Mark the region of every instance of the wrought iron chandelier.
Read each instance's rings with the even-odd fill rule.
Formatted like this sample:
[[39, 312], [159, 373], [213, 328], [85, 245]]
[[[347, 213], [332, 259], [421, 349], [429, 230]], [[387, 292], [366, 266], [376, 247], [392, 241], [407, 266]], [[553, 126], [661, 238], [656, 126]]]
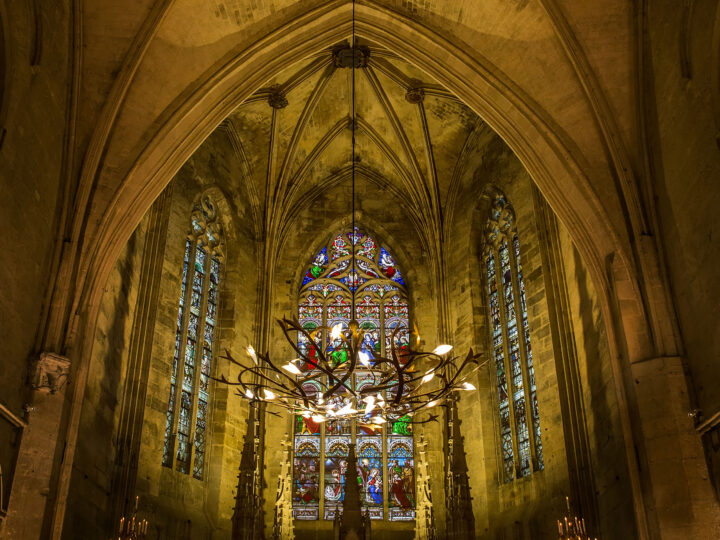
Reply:
[[[240, 368], [236, 381], [230, 381], [222, 374], [220, 382], [238, 387], [238, 394], [256, 406], [260, 404], [274, 405], [294, 415], [301, 415], [317, 423], [335, 420], [355, 420], [371, 428], [381, 428], [387, 423], [419, 424], [436, 420], [439, 415], [432, 413], [431, 409], [455, 398], [455, 392], [476, 390], [469, 378], [480, 366], [479, 355], [470, 350], [463, 360], [451, 355], [452, 345], [440, 345], [431, 352], [416, 351], [408, 347], [398, 347], [396, 337], [405, 327], [394, 327], [390, 350], [383, 356], [374, 350], [367, 352], [361, 346], [368, 331], [358, 326], [354, 290], [351, 299], [351, 320], [345, 329], [342, 324], [305, 329], [295, 318], [278, 320], [284, 336], [296, 355], [295, 359], [281, 363], [273, 362], [267, 353], [256, 352], [252, 346], [246, 348], [252, 363], [247, 365], [236, 360], [227, 350], [223, 357]], [[357, 45], [355, 34], [355, 2], [352, 6], [352, 44], [336, 54], [337, 67], [349, 67], [352, 71], [352, 155], [351, 180], [352, 230], [355, 231], [356, 116], [355, 111], [356, 100], [355, 69], [366, 66], [367, 50]], [[342, 353], [340, 357], [324, 353], [322, 343], [329, 336]], [[371, 380], [359, 390], [353, 388], [352, 379], [357, 370]], [[351, 272], [356, 270], [356, 250], [352, 247]], [[430, 414], [423, 419], [418, 419], [417, 414], [426, 411]], [[266, 408], [270, 414], [280, 415]]]

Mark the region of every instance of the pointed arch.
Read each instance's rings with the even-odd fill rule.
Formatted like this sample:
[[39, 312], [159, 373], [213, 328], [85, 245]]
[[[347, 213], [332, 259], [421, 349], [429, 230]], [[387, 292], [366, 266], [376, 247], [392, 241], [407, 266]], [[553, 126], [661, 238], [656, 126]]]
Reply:
[[[413, 437], [410, 424], [403, 417], [382, 429], [359, 422], [332, 420], [321, 425], [299, 415], [295, 419], [295, 439], [293, 511], [296, 519], [333, 519], [343, 499], [346, 478], [354, 478], [345, 469], [350, 445], [356, 445], [358, 460], [357, 478], [362, 484], [362, 505], [372, 519], [396, 521], [414, 520], [415, 510]], [[365, 359], [365, 367], [355, 371], [352, 382], [356, 391], [376, 380], [372, 366], [373, 357], [388, 354], [393, 338], [400, 351], [409, 346], [409, 309], [405, 279], [389, 251], [360, 227], [334, 234], [315, 254], [301, 279], [298, 309], [299, 322], [309, 331], [337, 326], [348, 327], [352, 318], [353, 297], [355, 306], [354, 318], [366, 332], [361, 349]], [[348, 360], [341, 341], [332, 339], [322, 330], [316, 333], [313, 342], [301, 335], [299, 344], [310, 361], [298, 368], [314, 376], [316, 365], [312, 360], [319, 350], [339, 366]], [[350, 403], [352, 398], [338, 395], [333, 400]], [[353, 251], [355, 255], [355, 268], [351, 264]], [[313, 448], [321, 448], [317, 453], [307, 452]], [[358, 408], [366, 405], [354, 403]]]
[[162, 460], [162, 465], [185, 474], [191, 474], [198, 479], [202, 479], [204, 474], [208, 423], [208, 405], [210, 401], [210, 378], [214, 354], [222, 261], [224, 257], [224, 229], [218, 210], [218, 205], [209, 194], [205, 192], [193, 206], [185, 245], [172, 365]]
[[506, 483], [544, 469], [539, 412], [533, 362], [533, 354], [520, 253], [520, 243], [517, 230], [514, 210], [503, 194], [497, 189], [492, 189], [493, 195], [485, 228], [484, 243], [484, 253], [491, 361], [496, 373], [496, 402], [499, 419], [500, 461], [502, 465], [501, 477]]

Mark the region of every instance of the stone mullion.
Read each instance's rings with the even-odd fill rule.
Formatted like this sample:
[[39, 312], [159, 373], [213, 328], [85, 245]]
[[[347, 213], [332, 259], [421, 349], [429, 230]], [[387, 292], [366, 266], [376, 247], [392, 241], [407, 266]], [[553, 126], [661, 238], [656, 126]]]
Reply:
[[[514, 477], [517, 478], [517, 467], [519, 456], [519, 449], [517, 437], [517, 428], [515, 416], [514, 389], [512, 371], [512, 367], [510, 362], [508, 325], [506, 309], [504, 288], [502, 282], [502, 265], [498, 249], [493, 248], [493, 255], [495, 258], [495, 273], [496, 285], [498, 296], [498, 307], [500, 312], [501, 328], [503, 339], [503, 360], [505, 368], [508, 397], [508, 407], [511, 430], [511, 436], [513, 452], [513, 465]], [[504, 463], [502, 470], [504, 478]]]
[[[195, 365], [192, 390], [191, 420], [189, 433], [190, 457], [188, 468], [188, 474], [192, 476], [193, 472], [195, 457], [195, 434], [199, 396], [199, 386], [202, 362], [205, 346], [204, 334], [206, 323], [208, 294], [210, 279], [210, 275], [213, 253], [210, 249], [206, 249], [206, 255], [204, 272], [204, 277], [200, 304], [196, 346]], [[212, 355], [212, 347], [210, 351]]]
[[508, 247], [510, 258], [510, 266], [516, 317], [516, 326], [518, 330], [518, 344], [520, 355], [524, 394], [525, 396], [525, 414], [530, 444], [532, 473], [538, 471], [534, 422], [532, 412], [532, 399], [530, 385], [531, 380], [528, 369], [527, 351], [527, 347], [520, 294], [519, 279], [514, 245], [512, 241]]
[[385, 335], [385, 301], [381, 296], [379, 303], [380, 308], [379, 319], [379, 324], [380, 326], [378, 334], [380, 341], [380, 355], [384, 358], [386, 354], [385, 347], [386, 336]]
[[389, 479], [387, 478], [388, 472], [388, 450], [387, 452], [388, 443], [387, 422], [381, 432], [381, 445], [382, 443], [381, 451], [382, 455], [383, 479], [383, 520], [389, 520]]
[[[324, 515], [325, 503], [324, 499], [325, 485], [325, 456], [326, 422], [321, 423], [319, 462], [318, 464], [320, 471], [319, 470], [318, 519], [320, 521], [324, 520]], [[325, 340], [327, 332], [327, 319], [328, 297], [324, 297], [323, 301], [321, 317], [321, 337], [320, 350], [324, 355], [326, 351], [325, 344]]]
[[172, 452], [171, 469], [176, 471], [177, 459], [176, 445], [177, 441], [177, 431], [179, 419], [179, 411], [181, 406], [182, 384], [184, 377], [184, 370], [186, 346], [190, 314], [192, 293], [192, 287], [195, 269], [194, 265], [195, 263], [196, 252], [198, 248], [198, 239], [193, 237], [191, 240], [192, 244], [187, 263], [188, 264], [186, 278], [186, 282], [181, 334], [177, 368], [175, 380], [175, 389], [173, 419], [171, 434], [172, 440]]
[[[497, 370], [494, 356], [495, 350], [494, 351], [492, 322], [489, 317], [490, 309], [490, 295], [487, 289], [488, 285], [487, 274], [487, 262], [490, 256], [495, 256], [493, 250], [488, 248], [482, 260], [485, 266], [483, 271], [486, 278], [483, 285], [487, 304], [486, 311], [488, 315], [488, 324], [489, 331], [486, 332], [487, 340], [487, 350], [491, 351], [492, 357], [492, 364], [488, 363], [491, 370], [491, 374], [494, 373], [494, 379], [495, 383], [490, 393], [493, 413], [493, 418], [500, 419], [499, 413], [500, 411], [500, 402], [497, 396]], [[495, 444], [495, 453], [503, 476], [501, 483], [504, 483], [504, 470], [503, 463], [502, 442], [499, 446]], [[501, 423], [494, 424], [497, 440], [502, 441], [501, 430]]]
[[[387, 454], [387, 443], [388, 437], [386, 423], [381, 432], [381, 446], [383, 473], [383, 520], [389, 519], [389, 488], [387, 474], [388, 455]], [[380, 354], [383, 358], [386, 355], [385, 346], [386, 337], [385, 332], [385, 299], [381, 296], [378, 303], [380, 308], [379, 317], [379, 327], [378, 337], [380, 341]]]

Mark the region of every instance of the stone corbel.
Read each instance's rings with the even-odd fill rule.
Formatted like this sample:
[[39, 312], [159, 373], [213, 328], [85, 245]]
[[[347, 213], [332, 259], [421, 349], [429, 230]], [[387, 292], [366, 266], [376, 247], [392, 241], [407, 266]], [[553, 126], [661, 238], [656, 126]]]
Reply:
[[30, 371], [29, 378], [29, 383], [33, 390], [53, 394], [61, 390], [67, 381], [69, 374], [70, 366], [70, 362], [66, 357], [50, 352], [43, 352], [33, 364]]

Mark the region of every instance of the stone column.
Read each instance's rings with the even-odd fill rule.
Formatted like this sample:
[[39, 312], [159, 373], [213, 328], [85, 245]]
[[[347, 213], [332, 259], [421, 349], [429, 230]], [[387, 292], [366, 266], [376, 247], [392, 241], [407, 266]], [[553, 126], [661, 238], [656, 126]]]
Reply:
[[146, 404], [148, 380], [158, 302], [169, 222], [172, 188], [172, 183], [154, 203], [151, 209], [145, 238], [136, 306], [134, 311], [132, 335], [127, 357], [117, 433], [117, 450], [111, 485], [112, 524], [117, 524], [122, 516], [128, 515], [135, 500], [135, 489], [143, 423]]
[[33, 363], [30, 373], [29, 380], [32, 390], [32, 405], [29, 411], [28, 425], [24, 430], [16, 464], [13, 486], [9, 501], [7, 517], [3, 532], [3, 537], [15, 540], [36, 540], [47, 536], [44, 532], [43, 527], [48, 508], [52, 507], [53, 502], [50, 498], [51, 488], [50, 484], [58, 440], [58, 427], [61, 422], [70, 367], [70, 362], [66, 357], [50, 352], [43, 352]]
[[690, 413], [691, 405], [688, 393], [684, 359], [676, 356], [665, 356], [636, 362], [630, 365], [648, 469], [646, 478], [651, 485], [645, 486], [646, 498], [646, 510], [651, 518], [654, 513], [657, 523], [657, 538], [665, 539], [696, 538], [720, 538], [720, 510], [708, 477], [707, 466], [700, 439], [695, 429]]

